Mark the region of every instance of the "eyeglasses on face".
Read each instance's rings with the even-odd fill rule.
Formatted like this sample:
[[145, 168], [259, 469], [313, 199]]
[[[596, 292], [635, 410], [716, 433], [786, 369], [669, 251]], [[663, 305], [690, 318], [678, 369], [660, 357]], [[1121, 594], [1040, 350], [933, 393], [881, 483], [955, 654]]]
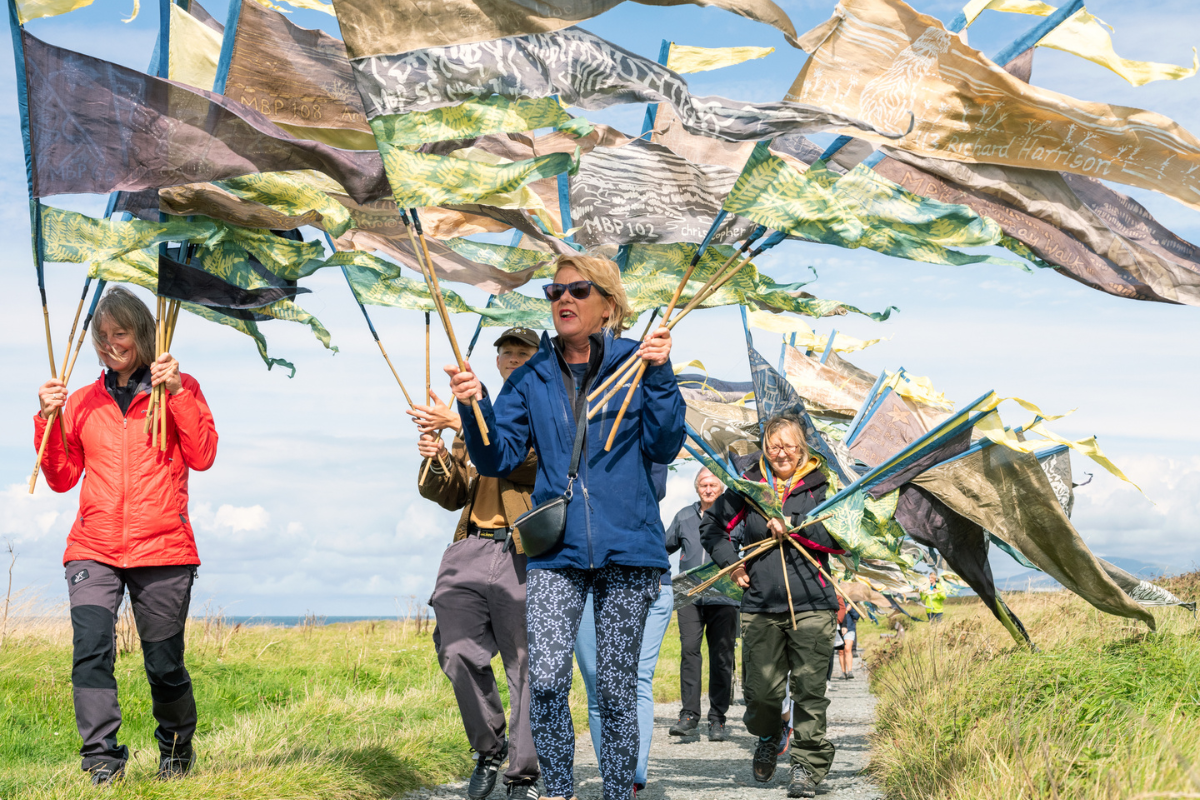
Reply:
[[542, 287], [546, 297], [551, 302], [557, 302], [567, 291], [574, 299], [585, 300], [590, 296], [593, 286], [604, 298], [609, 296], [605, 290], [591, 281], [576, 281], [567, 284], [559, 283], [552, 283], [546, 284]]
[[767, 453], [774, 456], [786, 454], [789, 455], [793, 455], [799, 452], [800, 448], [798, 445], [770, 445], [765, 448]]

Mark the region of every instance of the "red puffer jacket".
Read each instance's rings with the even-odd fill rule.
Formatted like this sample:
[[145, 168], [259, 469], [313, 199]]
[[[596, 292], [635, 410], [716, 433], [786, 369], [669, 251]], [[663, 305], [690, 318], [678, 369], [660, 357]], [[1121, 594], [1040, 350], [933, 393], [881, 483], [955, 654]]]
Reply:
[[[53, 430], [41, 466], [50, 488], [57, 492], [68, 492], [83, 477], [78, 515], [68, 537], [64, 561], [93, 560], [119, 568], [200, 564], [188, 515], [188, 469], [207, 470], [215, 460], [218, 439], [212, 416], [195, 378], [182, 374], [183, 390], [167, 399], [167, 451], [151, 446], [151, 435], [143, 431], [150, 396], [143, 391], [135, 396], [125, 416], [105, 388], [103, 373], [97, 382], [70, 395], [66, 407], [68, 452], [64, 452], [61, 434]], [[35, 448], [40, 445], [46, 420], [35, 414]]]

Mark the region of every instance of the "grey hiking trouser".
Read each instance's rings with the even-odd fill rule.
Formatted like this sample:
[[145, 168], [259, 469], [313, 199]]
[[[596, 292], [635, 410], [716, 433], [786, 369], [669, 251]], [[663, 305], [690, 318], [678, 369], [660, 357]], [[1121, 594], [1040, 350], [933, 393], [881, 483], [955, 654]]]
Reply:
[[792, 702], [793, 739], [791, 749], [791, 764], [805, 766], [817, 784], [826, 776], [834, 759], [835, 747], [826, 737], [827, 722], [826, 670], [832, 655], [836, 610], [796, 611], [797, 630], [792, 630], [790, 613], [742, 613], [743, 675], [746, 706], [744, 721], [749, 732], [760, 737], [779, 735], [783, 726], [780, 711], [789, 677]]
[[507, 729], [509, 764], [504, 774], [504, 783], [536, 780], [540, 774], [529, 722], [528, 653], [526, 627], [526, 558], [502, 542], [470, 536], [451, 544], [444, 553], [430, 603], [437, 617], [433, 638], [441, 668], [451, 682], [471, 747], [482, 755], [491, 756], [502, 749], [506, 740], [505, 714], [491, 662], [497, 653], [501, 654], [509, 689], [510, 717]]
[[198, 721], [190, 677], [184, 665], [184, 630], [196, 568], [189, 566], [138, 567], [123, 569], [88, 560], [67, 562], [65, 571], [68, 584], [73, 635], [72, 687], [77, 727], [83, 742], [81, 750], [83, 770], [128, 761], [128, 749], [116, 740], [122, 722], [115, 676], [115, 627], [118, 610], [127, 587], [129, 593], [151, 691], [152, 711], [158, 724], [155, 734], [162, 755], [190, 753], [191, 741]]

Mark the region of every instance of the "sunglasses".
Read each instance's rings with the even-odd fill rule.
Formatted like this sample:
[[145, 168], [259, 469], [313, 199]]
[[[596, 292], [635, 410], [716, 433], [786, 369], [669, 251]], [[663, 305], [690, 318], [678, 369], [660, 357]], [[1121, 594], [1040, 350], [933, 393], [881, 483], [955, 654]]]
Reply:
[[591, 281], [577, 281], [566, 284], [560, 283], [552, 283], [546, 284], [542, 287], [546, 297], [551, 302], [557, 302], [567, 291], [574, 299], [585, 300], [590, 296], [593, 287], [604, 297], [608, 297], [609, 293]]

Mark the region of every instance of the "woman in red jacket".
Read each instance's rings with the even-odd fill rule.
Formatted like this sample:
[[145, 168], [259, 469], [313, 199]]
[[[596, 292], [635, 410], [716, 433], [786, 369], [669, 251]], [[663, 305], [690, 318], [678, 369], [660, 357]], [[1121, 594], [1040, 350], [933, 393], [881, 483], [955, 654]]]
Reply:
[[[184, 660], [184, 629], [198, 558], [188, 512], [188, 469], [207, 470], [215, 460], [217, 440], [213, 419], [196, 379], [182, 373], [170, 353], [154, 357], [155, 322], [147, 307], [125, 288], [112, 287], [97, 305], [92, 342], [106, 370], [95, 383], [68, 396], [62, 380], [50, 380], [39, 389], [41, 410], [35, 417], [35, 448], [53, 412], [60, 409], [65, 418], [67, 448], [59, 431], [52, 431], [41, 466], [49, 486], [56, 492], [68, 492], [82, 479], [79, 512], [69, 534], [64, 559], [74, 635], [72, 682], [77, 726], [82, 739], [82, 769], [91, 773], [93, 784], [107, 784], [122, 777], [129, 750], [116, 742], [121, 720], [115, 676], [115, 620], [122, 597], [128, 587], [150, 686], [160, 752], [159, 778], [179, 777], [189, 771], [195, 758], [191, 740], [197, 724], [196, 706]], [[162, 384], [167, 392], [167, 448], [162, 452], [144, 431], [151, 387]]]

